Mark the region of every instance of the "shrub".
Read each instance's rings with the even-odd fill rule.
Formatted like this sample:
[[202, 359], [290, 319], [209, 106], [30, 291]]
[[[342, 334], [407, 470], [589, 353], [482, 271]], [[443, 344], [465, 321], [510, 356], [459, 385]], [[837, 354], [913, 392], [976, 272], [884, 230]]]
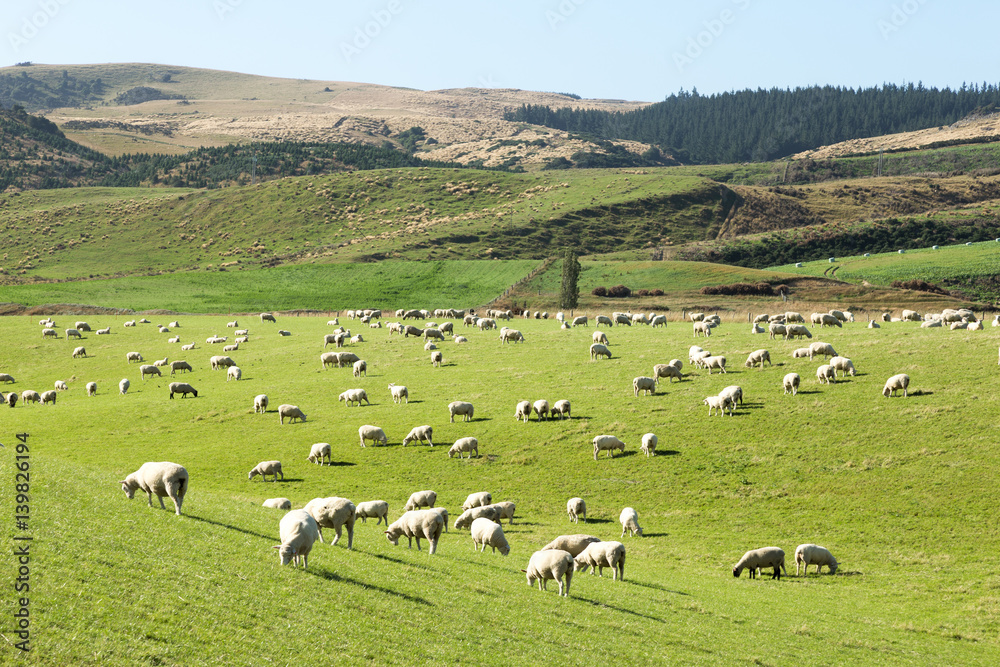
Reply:
[[774, 288], [768, 283], [764, 282], [759, 283], [735, 283], [727, 285], [709, 286], [701, 288], [700, 293], [707, 295], [750, 296], [775, 296]]
[[891, 287], [899, 289], [906, 289], [944, 295], [949, 293], [938, 286], [919, 279], [904, 281], [896, 280], [891, 283]]
[[592, 290], [591, 294], [595, 296], [601, 297], [605, 297], [608, 295], [608, 291], [606, 287], [602, 286], [598, 286]]
[[661, 289], [655, 289], [651, 291], [651, 295], [654, 296], [664, 296], [664, 291]]
[[640, 297], [646, 297], [650, 296], [650, 291], [645, 289], [640, 289], [635, 292], [635, 296]]
[[626, 298], [631, 296], [631, 290], [627, 287], [623, 285], [618, 285], [608, 289], [608, 296], [615, 298]]

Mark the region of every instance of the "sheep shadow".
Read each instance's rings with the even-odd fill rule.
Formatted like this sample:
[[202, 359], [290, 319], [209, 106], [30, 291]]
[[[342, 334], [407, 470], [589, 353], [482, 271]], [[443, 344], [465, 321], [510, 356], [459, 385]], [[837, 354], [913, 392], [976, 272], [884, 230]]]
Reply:
[[382, 554], [373, 553], [369, 553], [369, 555], [375, 558], [406, 566], [428, 570], [434, 572], [439, 572], [439, 570], [428, 565], [420, 563], [415, 563], [399, 558]]
[[275, 542], [275, 536], [268, 536], [249, 530], [195, 515], [189, 514], [185, 514], [187, 518], [203, 522], [245, 534], [263, 539], [269, 542]]
[[326, 462], [321, 462], [321, 467], [349, 467], [357, 465], [357, 464], [353, 462], [341, 461], [330, 461]]
[[654, 452], [654, 456], [676, 456], [681, 454], [681, 452], [677, 450], [657, 450]]
[[818, 390], [799, 390], [796, 395], [807, 395], [816, 394], [823, 393]]
[[585, 519], [581, 519], [582, 522], [586, 524], [604, 524], [617, 523], [609, 519], [605, 519], [589, 518], [589, 517]]
[[[916, 397], [929, 396], [933, 395], [934, 391], [922, 390], [918, 390], [916, 391], [908, 393], [908, 397]], [[898, 396], [898, 391], [897, 394]]]
[[369, 583], [362, 582], [324, 569], [309, 571], [309, 573], [327, 580], [339, 583], [345, 583], [354, 585], [368, 591], [375, 591], [387, 595], [398, 597], [410, 602], [421, 604], [427, 606], [433, 606], [433, 604], [426, 599], [398, 592]]
[[644, 538], [649, 538], [666, 537], [670, 535], [666, 533], [650, 533], [644, 532], [642, 536]]

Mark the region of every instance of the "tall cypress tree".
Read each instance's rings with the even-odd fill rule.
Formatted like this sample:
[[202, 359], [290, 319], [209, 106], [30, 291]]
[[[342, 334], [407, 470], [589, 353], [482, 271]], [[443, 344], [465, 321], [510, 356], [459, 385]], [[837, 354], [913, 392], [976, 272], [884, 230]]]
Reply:
[[572, 309], [577, 307], [579, 294], [578, 285], [578, 278], [581, 270], [581, 266], [575, 252], [571, 250], [567, 250], [564, 255], [562, 271], [562, 279], [560, 301], [560, 308]]

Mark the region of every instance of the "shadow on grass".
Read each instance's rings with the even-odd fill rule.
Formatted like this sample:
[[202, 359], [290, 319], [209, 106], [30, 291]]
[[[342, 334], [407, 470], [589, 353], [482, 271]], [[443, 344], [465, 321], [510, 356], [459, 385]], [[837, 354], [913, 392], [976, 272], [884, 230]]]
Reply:
[[655, 456], [676, 456], [681, 454], [681, 452], [674, 450], [658, 450], [655, 452]]
[[609, 519], [605, 519], [589, 518], [589, 516], [586, 520], [580, 519], [586, 525], [597, 524], [601, 524], [618, 523], [613, 521]]
[[619, 612], [636, 616], [645, 619], [662, 623], [667, 623], [664, 619], [639, 613], [628, 609], [607, 604], [606, 602], [579, 597], [574, 598], [595, 606], [610, 609]]
[[253, 536], [272, 542], [279, 541], [272, 535], [268, 536], [248, 530], [199, 516], [190, 514], [185, 514], [187, 518], [207, 523], [239, 532], [248, 535]]
[[403, 559], [376, 553], [368, 553], [369, 556], [394, 563], [423, 569], [435, 572], [438, 572], [439, 570], [424, 564], [407, 561]]
[[[915, 397], [928, 396], [933, 395], [934, 391], [920, 390], [916, 390], [918, 391], [908, 393], [908, 397]], [[897, 396], [898, 398], [898, 391]]]
[[658, 584], [626, 579], [625, 583], [661, 591], [684, 596], [690, 596], [692, 594], [670, 589]]
[[807, 395], [816, 394], [823, 393], [818, 390], [799, 390], [796, 395]]
[[375, 591], [383, 594], [398, 597], [408, 601], [413, 602], [427, 606], [434, 606], [428, 600], [380, 587], [370, 583], [363, 582], [337, 574], [328, 570], [314, 570], [309, 573], [327, 580], [355, 585], [367, 590]]
[[325, 467], [349, 467], [357, 465], [357, 464], [353, 462], [341, 461], [331, 461], [320, 464]]
[[670, 534], [664, 533], [658, 533], [644, 532], [642, 538], [666, 537]]

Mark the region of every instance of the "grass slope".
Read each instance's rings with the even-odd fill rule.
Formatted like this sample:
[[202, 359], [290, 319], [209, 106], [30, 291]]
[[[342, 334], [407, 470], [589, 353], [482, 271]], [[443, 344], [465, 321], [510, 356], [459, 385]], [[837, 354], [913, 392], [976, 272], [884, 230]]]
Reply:
[[[281, 318], [276, 325], [251, 325], [251, 342], [232, 354], [245, 373], [238, 384], [207, 368], [214, 345], [184, 353], [196, 370], [182, 378], [201, 390], [198, 399], [166, 400], [167, 378], [142, 381], [124, 353], [133, 349], [152, 359], [181, 353], [150, 325], [125, 330], [121, 318], [89, 317], [91, 326], [112, 326], [113, 335], [87, 338], [88, 359], [70, 359], [75, 340], [42, 340], [34, 318], [0, 319], [5, 346], [0, 368], [18, 380], [3, 391], [49, 388], [57, 378], [70, 381], [56, 405], [4, 408], [5, 433], [28, 432], [31, 458], [33, 664], [257, 664], [307, 652], [349, 662], [538, 664], [585, 652], [600, 660], [669, 664], [910, 663], [991, 664], [998, 649], [997, 576], [983, 570], [983, 558], [1000, 547], [992, 522], [996, 447], [990, 435], [1000, 398], [983, 388], [995, 378], [995, 335], [922, 329], [902, 322], [867, 331], [862, 322], [816, 335], [854, 359], [860, 375], [822, 387], [812, 378], [817, 361], [790, 358], [795, 342], [761, 340], [728, 319], [703, 345], [731, 360], [727, 376], [696, 371], [650, 396], [632, 397], [631, 378], [685, 352], [692, 341], [687, 326], [617, 328], [609, 332], [614, 358], [592, 363], [587, 354], [592, 327], [560, 331], [552, 321], [517, 321], [528, 342], [501, 347], [495, 333], [468, 332], [468, 345], [444, 344], [445, 366], [432, 370], [420, 341], [365, 329], [366, 342], [351, 347], [369, 363], [369, 377], [352, 378], [347, 369], [319, 370], [324, 318]], [[482, 490], [519, 505], [515, 524], [505, 527], [512, 555], [473, 554], [467, 533], [451, 529], [436, 556], [390, 545], [372, 523], [356, 527], [355, 550], [316, 544], [306, 572], [279, 567], [273, 549], [280, 512], [259, 507], [264, 498], [288, 495], [298, 507], [316, 495], [388, 500], [395, 519], [410, 491], [433, 487], [454, 518], [467, 493]], [[617, 514], [625, 505], [636, 507], [646, 536], [629, 539], [625, 583], [576, 574], [569, 599], [530, 589], [520, 571], [531, 552], [561, 533], [584, 532], [619, 540]], [[784, 547], [789, 565], [795, 545], [813, 540], [830, 548], [842, 563], [837, 576], [734, 580], [729, 569], [746, 549], [773, 544]], [[184, 518], [125, 499], [115, 482], [147, 460], [177, 460], [192, 474]], [[517, 425], [511, 417], [516, 400], [571, 399], [573, 419]], [[700, 399], [734, 382], [744, 388], [747, 400], [734, 417], [709, 418]], [[627, 455], [593, 461], [589, 440], [598, 433], [617, 433], [628, 445]], [[224, 332], [225, 317], [181, 317], [182, 341]], [[282, 459], [287, 479], [276, 484], [245, 480], [257, 460]], [[481, 459], [448, 459], [443, 446], [467, 434], [480, 439]], [[897, 371], [911, 374], [910, 398], [880, 398], [883, 379]], [[356, 427], [368, 423], [383, 426], [392, 446], [359, 448]], [[436, 447], [397, 445], [410, 427], [426, 423], [434, 426]], [[279, 426], [273, 405], [295, 402], [310, 416], [304, 424]], [[14, 499], [11, 437], [0, 462], [0, 495]], [[445, 405], [458, 398], [476, 404], [475, 421], [449, 423]], [[578, 494], [588, 501], [588, 523], [567, 524], [564, 501]], [[365, 387], [374, 405], [350, 409], [334, 399], [340, 390]], [[311, 443], [331, 442], [335, 465], [319, 467], [304, 460]], [[776, 366], [748, 371], [739, 362], [762, 344], [770, 349]], [[639, 436], [658, 432], [660, 454], [649, 460], [636, 452]], [[802, 393], [782, 396], [780, 378], [791, 370], [803, 375]], [[389, 381], [408, 385], [412, 401], [395, 406], [384, 387]], [[253, 415], [250, 399], [259, 392], [271, 396], [271, 412]], [[347, 632], [305, 632], [320, 619]], [[121, 377], [133, 380], [128, 396], [115, 391]], [[83, 395], [86, 381], [98, 382], [97, 397]], [[502, 628], [499, 632], [469, 633], [469, 627]], [[14, 522], [2, 528], [9, 545]]]

